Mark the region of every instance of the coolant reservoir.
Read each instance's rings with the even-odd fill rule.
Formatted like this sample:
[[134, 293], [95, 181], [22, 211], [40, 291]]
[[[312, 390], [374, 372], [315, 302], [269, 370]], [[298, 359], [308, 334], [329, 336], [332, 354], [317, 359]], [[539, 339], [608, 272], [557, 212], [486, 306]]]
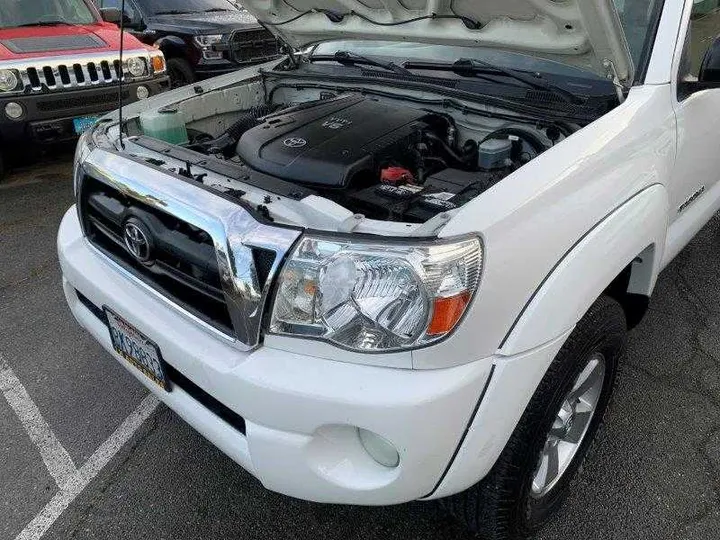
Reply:
[[158, 139], [174, 145], [185, 144], [189, 142], [188, 135], [184, 119], [182, 113], [177, 109], [170, 108], [143, 112], [140, 116], [140, 124], [144, 135]]

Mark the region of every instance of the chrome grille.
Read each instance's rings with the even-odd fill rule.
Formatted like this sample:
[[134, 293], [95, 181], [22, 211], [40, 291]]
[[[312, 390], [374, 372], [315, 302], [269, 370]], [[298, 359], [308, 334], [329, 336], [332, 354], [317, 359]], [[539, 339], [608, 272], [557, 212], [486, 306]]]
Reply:
[[[208, 234], [173, 216], [145, 204], [141, 201], [125, 195], [116, 189], [87, 176], [83, 181], [79, 200], [84, 229], [88, 240], [105, 254], [149, 285], [209, 324], [227, 334], [232, 334], [232, 324], [222, 288], [214, 246]], [[153, 262], [139, 263], [125, 245], [123, 226], [128, 219], [134, 219], [148, 227], [148, 233], [152, 232]]]
[[[127, 157], [121, 159], [114, 153], [98, 149], [83, 162], [78, 187], [78, 207], [85, 234], [91, 243], [125, 272], [163, 300], [224, 337], [233, 339], [240, 350], [251, 350], [259, 344], [261, 337], [261, 326], [273, 279], [286, 255], [300, 236], [299, 230], [262, 223], [245, 207], [193, 182]], [[119, 215], [127, 210], [114, 203], [113, 199], [133, 207], [134, 217], [152, 220], [152, 216], [163, 221], [163, 226], [158, 228], [158, 246], [165, 239], [166, 251], [171, 252], [170, 259], [166, 261], [163, 249], [158, 249], [163, 264], [160, 275], [142, 263], [127, 264], [129, 260], [112, 229], [97, 213], [98, 205], [90, 209], [91, 196], [98, 193], [108, 197], [103, 206]], [[191, 261], [185, 254], [201, 251], [205, 254]], [[182, 251], [188, 235], [192, 241], [193, 249]], [[153, 216], [138, 214], [138, 208]]]
[[[118, 82], [121, 75], [120, 61], [118, 57], [110, 57], [98, 54], [79, 57], [61, 57], [26, 60], [22, 62], [8, 63], [7, 68], [18, 70], [25, 92], [32, 93], [85, 88], [113, 84]], [[132, 57], [140, 57], [145, 61], [149, 75], [141, 79], [148, 79], [152, 77], [149, 56], [145, 51], [127, 52], [123, 60], [124, 67], [127, 68], [127, 60]], [[133, 77], [133, 81], [139, 80]]]

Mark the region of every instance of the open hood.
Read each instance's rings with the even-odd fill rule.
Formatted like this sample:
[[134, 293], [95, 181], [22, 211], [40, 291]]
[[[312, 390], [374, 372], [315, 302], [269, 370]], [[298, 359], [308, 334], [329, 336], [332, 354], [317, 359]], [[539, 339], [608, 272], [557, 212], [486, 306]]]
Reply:
[[447, 45], [489, 47], [515, 51], [563, 62], [587, 69], [627, 85], [633, 80], [634, 70], [628, 47], [613, 0], [306, 0], [243, 0], [243, 6], [285, 42], [298, 48], [323, 41], [338, 39], [346, 40], [357, 39], [430, 43]]

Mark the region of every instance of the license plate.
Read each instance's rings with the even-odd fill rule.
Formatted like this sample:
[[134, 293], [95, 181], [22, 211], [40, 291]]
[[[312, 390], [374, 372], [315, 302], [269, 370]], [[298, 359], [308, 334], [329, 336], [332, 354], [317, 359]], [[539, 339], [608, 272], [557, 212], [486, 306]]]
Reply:
[[81, 117], [73, 119], [73, 123], [76, 135], [80, 135], [90, 128], [98, 121], [99, 117], [93, 116], [86, 117]]
[[138, 330], [111, 310], [105, 306], [104, 310], [107, 318], [111, 341], [116, 352], [155, 383], [168, 392], [170, 388], [161, 354], [158, 346]]

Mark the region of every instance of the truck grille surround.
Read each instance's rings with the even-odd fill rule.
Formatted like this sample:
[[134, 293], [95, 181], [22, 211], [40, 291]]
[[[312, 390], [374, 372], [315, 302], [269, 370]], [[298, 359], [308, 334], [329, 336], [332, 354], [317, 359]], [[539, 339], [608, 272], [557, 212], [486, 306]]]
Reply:
[[[99, 174], [84, 174], [79, 182], [77, 199], [79, 215], [86, 239], [101, 253], [172, 306], [200, 321], [226, 338], [234, 340], [240, 349], [251, 350], [260, 343], [263, 312], [272, 280], [282, 260], [300, 235], [298, 230], [273, 227], [260, 223], [243, 207], [179, 178], [174, 178], [155, 170], [141, 167], [145, 172], [142, 183], [129, 182]], [[139, 165], [129, 160], [125, 169], [134, 170]], [[164, 190], [160, 184], [171, 181], [172, 189]], [[207, 209], [215, 210], [216, 215], [208, 216]], [[171, 195], [183, 195], [181, 201]]]
[[[232, 334], [232, 325], [221, 285], [214, 247], [207, 233], [122, 194], [117, 190], [88, 177], [84, 183], [82, 205], [83, 224], [89, 241], [106, 255], [156, 290], [190, 311], [195, 315], [227, 334]], [[123, 229], [127, 220], [134, 217], [148, 225], [148, 230], [152, 235], [153, 248], [152, 259], [143, 263], [130, 252], [126, 246]]]
[[[88, 56], [67, 57], [32, 59], [7, 65], [8, 69], [15, 69], [19, 72], [23, 87], [25, 93], [51, 92], [72, 89], [82, 89], [114, 84], [118, 82], [121, 73], [119, 57], [95, 54]], [[136, 52], [128, 51], [122, 60], [126, 68], [128, 58], [137, 57], [142, 58], [146, 65], [148, 75], [144, 77], [130, 79], [134, 82], [152, 78], [152, 70], [148, 55]]]
[[264, 29], [254, 29], [252, 30], [239, 30], [234, 32], [230, 40], [231, 46], [231, 59], [238, 64], [245, 64], [258, 63], [271, 60], [277, 57], [281, 54], [280, 45], [272, 33]]

